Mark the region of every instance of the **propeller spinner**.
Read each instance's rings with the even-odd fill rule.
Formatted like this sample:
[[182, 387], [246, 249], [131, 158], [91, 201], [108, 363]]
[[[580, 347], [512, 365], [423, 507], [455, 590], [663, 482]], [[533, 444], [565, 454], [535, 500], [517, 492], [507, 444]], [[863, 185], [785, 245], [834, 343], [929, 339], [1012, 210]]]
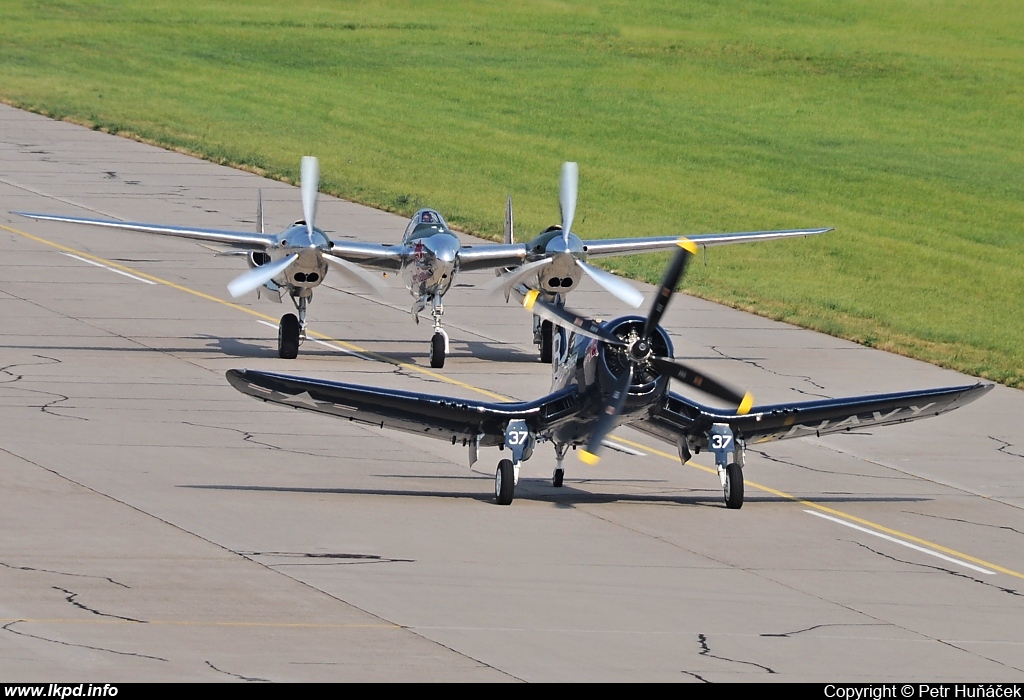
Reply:
[[680, 248], [666, 272], [640, 335], [627, 341], [613, 334], [601, 324], [539, 299], [535, 291], [524, 298], [524, 306], [538, 315], [575, 332], [624, 349], [624, 354], [627, 364], [625, 371], [616, 378], [585, 448], [579, 452], [581, 460], [589, 464], [596, 464], [603, 441], [614, 427], [625, 403], [635, 373], [644, 365], [652, 366], [659, 373], [674, 378], [707, 394], [736, 405], [738, 414], [746, 414], [754, 403], [751, 393], [738, 391], [670, 357], [655, 355], [652, 338], [690, 259], [696, 252], [696, 245], [687, 239], [679, 239]]

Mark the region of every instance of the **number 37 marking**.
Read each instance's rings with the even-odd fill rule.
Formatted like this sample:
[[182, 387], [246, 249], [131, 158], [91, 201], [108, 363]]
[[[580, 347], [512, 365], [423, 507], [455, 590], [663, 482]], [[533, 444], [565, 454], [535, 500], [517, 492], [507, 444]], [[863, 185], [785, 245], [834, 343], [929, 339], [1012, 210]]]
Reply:
[[710, 448], [713, 450], [725, 450], [729, 449], [733, 439], [731, 435], [714, 434], [710, 436]]

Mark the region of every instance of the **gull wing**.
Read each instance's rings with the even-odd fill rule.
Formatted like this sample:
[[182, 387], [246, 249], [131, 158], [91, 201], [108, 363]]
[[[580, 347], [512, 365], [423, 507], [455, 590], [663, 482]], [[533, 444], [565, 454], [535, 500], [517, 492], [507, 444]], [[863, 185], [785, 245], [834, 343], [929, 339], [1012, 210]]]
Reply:
[[212, 229], [194, 228], [114, 220], [85, 218], [69, 216], [23, 212], [11, 212], [18, 215], [38, 220], [87, 225], [198, 240], [230, 246], [247, 250], [260, 251], [277, 244], [277, 236], [265, 234]]
[[692, 444], [703, 445], [704, 438], [714, 423], [727, 423], [736, 435], [751, 444], [810, 435], [818, 436], [910, 421], [940, 415], [956, 409], [975, 400], [991, 390], [994, 384], [976, 384], [903, 392], [760, 406], [754, 406], [745, 416], [702, 405], [671, 392], [660, 410], [632, 427], [670, 442], [676, 442], [681, 438], [691, 438]]
[[343, 240], [332, 240], [331, 254], [350, 262], [369, 267], [388, 270], [397, 270], [401, 268], [405, 251], [404, 246]]
[[381, 428], [388, 428], [456, 443], [462, 440], [464, 445], [479, 438], [479, 446], [495, 446], [504, 444], [506, 427], [511, 420], [525, 420], [533, 434], [544, 434], [557, 424], [574, 417], [579, 411], [579, 399], [575, 388], [564, 389], [537, 400], [526, 402], [487, 402], [306, 378], [253, 370], [233, 369], [226, 373], [227, 381], [240, 392], [264, 401], [327, 414], [343, 419]]
[[[600, 239], [584, 241], [584, 249], [589, 257], [599, 257], [676, 250], [681, 236], [662, 236], [660, 237], [608, 239]], [[713, 233], [686, 235], [685, 238], [702, 247], [809, 236], [825, 233], [834, 229], [827, 227], [822, 228], [726, 233]]]

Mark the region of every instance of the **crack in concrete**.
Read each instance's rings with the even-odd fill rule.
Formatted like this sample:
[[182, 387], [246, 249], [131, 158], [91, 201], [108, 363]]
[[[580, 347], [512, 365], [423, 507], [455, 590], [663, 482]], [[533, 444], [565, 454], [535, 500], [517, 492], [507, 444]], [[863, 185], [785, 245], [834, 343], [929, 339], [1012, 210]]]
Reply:
[[707, 642], [707, 636], [704, 634], [698, 634], [698, 640], [701, 648], [700, 655], [729, 662], [750, 665], [764, 670], [770, 674], [777, 674], [774, 670], [769, 667], [753, 662], [738, 660], [719, 656], [712, 654], [709, 646]]
[[315, 457], [324, 457], [328, 455], [321, 453], [316, 453], [303, 451], [287, 448], [261, 441], [256, 439], [256, 435], [248, 431], [224, 426], [218, 426], [195, 423], [187, 421], [182, 421], [183, 425], [219, 430], [224, 430], [240, 434], [242, 435], [243, 442], [247, 442], [251, 444], [286, 453]]
[[[60, 403], [71, 400], [69, 396], [37, 389], [28, 388], [23, 386], [12, 387], [28, 393], [58, 398], [33, 408], [38, 408], [44, 413], [57, 417], [70, 418], [87, 421], [88, 419], [82, 416], [66, 415], [56, 413], [50, 410]], [[0, 379], [0, 384], [15, 384], [24, 379], [25, 375], [9, 371], [14, 368], [24, 366], [36, 366], [50, 364], [63, 364], [59, 359], [38, 355], [32, 356], [49, 362], [20, 362], [0, 367], [0, 373], [8, 375], [9, 379]]]
[[909, 476], [903, 477], [899, 477], [888, 475], [877, 475], [847, 472], [848, 471], [833, 471], [817, 469], [808, 466], [769, 455], [766, 451], [748, 448], [749, 451], [760, 456], [769, 461], [792, 466], [812, 472], [831, 475], [840, 474], [844, 476], [849, 476], [874, 479], [897, 480], [903, 480], [912, 481], [915, 479]]
[[829, 627], [872, 626], [892, 626], [884, 623], [825, 623], [794, 631], [783, 633], [763, 633], [759, 636], [764, 637], [788, 638], [794, 635], [819, 629]]
[[212, 669], [220, 673], [248, 682], [270, 682], [270, 680], [268, 679], [252, 677], [247, 677], [220, 669], [213, 665], [210, 661], [206, 660], [205, 663]]
[[987, 436], [992, 440], [1002, 444], [1003, 445], [996, 450], [999, 452], [1013, 456], [1024, 458], [1024, 454], [1022, 454], [1010, 451], [1008, 448], [1013, 447], [1012, 443], [1006, 441], [996, 437], [992, 436]]
[[978, 656], [998, 665], [1010, 668], [1017, 671], [1021, 671], [1022, 669], [1014, 665], [1003, 662], [980, 653], [976, 651], [966, 649], [956, 645], [949, 641], [941, 639], [935, 639], [938, 643], [943, 644], [964, 653]]
[[15, 570], [48, 573], [66, 576], [92, 578], [105, 580], [115, 585], [128, 589], [132, 588], [109, 577], [95, 575], [81, 574], [51, 570], [41, 569], [25, 566], [17, 566], [9, 564], [5, 562], [0, 562], [0, 566]]
[[[825, 387], [816, 383], [810, 376], [793, 374], [787, 374], [776, 371], [764, 366], [753, 360], [745, 359], [733, 356], [721, 351], [718, 347], [713, 345], [710, 349], [724, 358], [733, 360], [745, 363], [776, 376], [799, 379], [808, 383], [821, 391], [825, 391]], [[833, 398], [825, 394], [818, 394], [802, 390], [792, 386], [791, 389], [799, 393], [820, 398]]]
[[862, 543], [854, 541], [846, 540], [878, 555], [896, 562], [912, 566], [916, 566], [949, 574], [955, 577], [961, 578], [993, 588], [1016, 597], [1024, 597], [1024, 593], [1014, 589], [990, 583], [989, 582], [959, 571], [935, 565], [919, 563], [901, 559], [874, 549]]
[[1018, 534], [1024, 535], [1024, 531], [1008, 526], [998, 525], [994, 525], [956, 518], [940, 516], [936, 515], [911, 511], [902, 511], [905, 513], [947, 521], [956, 522], [990, 528], [1005, 530]]
[[696, 673], [684, 670], [682, 670], [679, 672], [693, 677], [704, 683], [709, 683], [710, 685], [711, 681], [704, 678]]
[[130, 656], [168, 662], [168, 659], [134, 652], [125, 652], [112, 649], [62, 641], [31, 634], [13, 629], [13, 625], [26, 622], [25, 620], [18, 620], [3, 625], [2, 629], [17, 635], [66, 646], [81, 648], [111, 653], [119, 655]]
[[62, 592], [66, 594], [66, 601], [74, 606], [98, 616], [112, 618], [142, 624], [147, 624], [147, 621], [143, 620], [111, 614], [101, 612], [95, 609], [89, 607], [75, 600], [79, 594], [57, 586], [52, 586], [53, 589]]

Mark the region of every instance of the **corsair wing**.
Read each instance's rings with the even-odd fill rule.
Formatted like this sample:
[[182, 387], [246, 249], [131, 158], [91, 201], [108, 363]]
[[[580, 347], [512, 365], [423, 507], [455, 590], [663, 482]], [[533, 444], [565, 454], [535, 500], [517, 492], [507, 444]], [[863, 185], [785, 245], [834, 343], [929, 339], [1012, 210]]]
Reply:
[[813, 435], [819, 436], [911, 421], [943, 414], [972, 402], [992, 389], [994, 384], [978, 384], [913, 391], [760, 406], [755, 406], [744, 416], [701, 405], [671, 391], [660, 410], [632, 427], [671, 442], [676, 442], [681, 438], [689, 438], [692, 444], [700, 445], [714, 423], [727, 423], [736, 436], [752, 444], [775, 440]]
[[23, 212], [11, 212], [21, 216], [39, 220], [86, 225], [190, 239], [225, 245], [246, 250], [261, 251], [277, 244], [277, 237], [273, 235], [225, 230], [183, 227], [166, 225], [103, 219], [97, 219], [58, 215]]
[[487, 402], [291, 376], [262, 371], [234, 369], [226, 373], [227, 381], [240, 392], [264, 401], [332, 415], [342, 419], [380, 428], [388, 428], [465, 445], [479, 438], [478, 446], [495, 446], [504, 444], [506, 427], [511, 420], [525, 420], [533, 434], [543, 434], [559, 423], [575, 416], [579, 408], [575, 389], [566, 389], [531, 402]]

